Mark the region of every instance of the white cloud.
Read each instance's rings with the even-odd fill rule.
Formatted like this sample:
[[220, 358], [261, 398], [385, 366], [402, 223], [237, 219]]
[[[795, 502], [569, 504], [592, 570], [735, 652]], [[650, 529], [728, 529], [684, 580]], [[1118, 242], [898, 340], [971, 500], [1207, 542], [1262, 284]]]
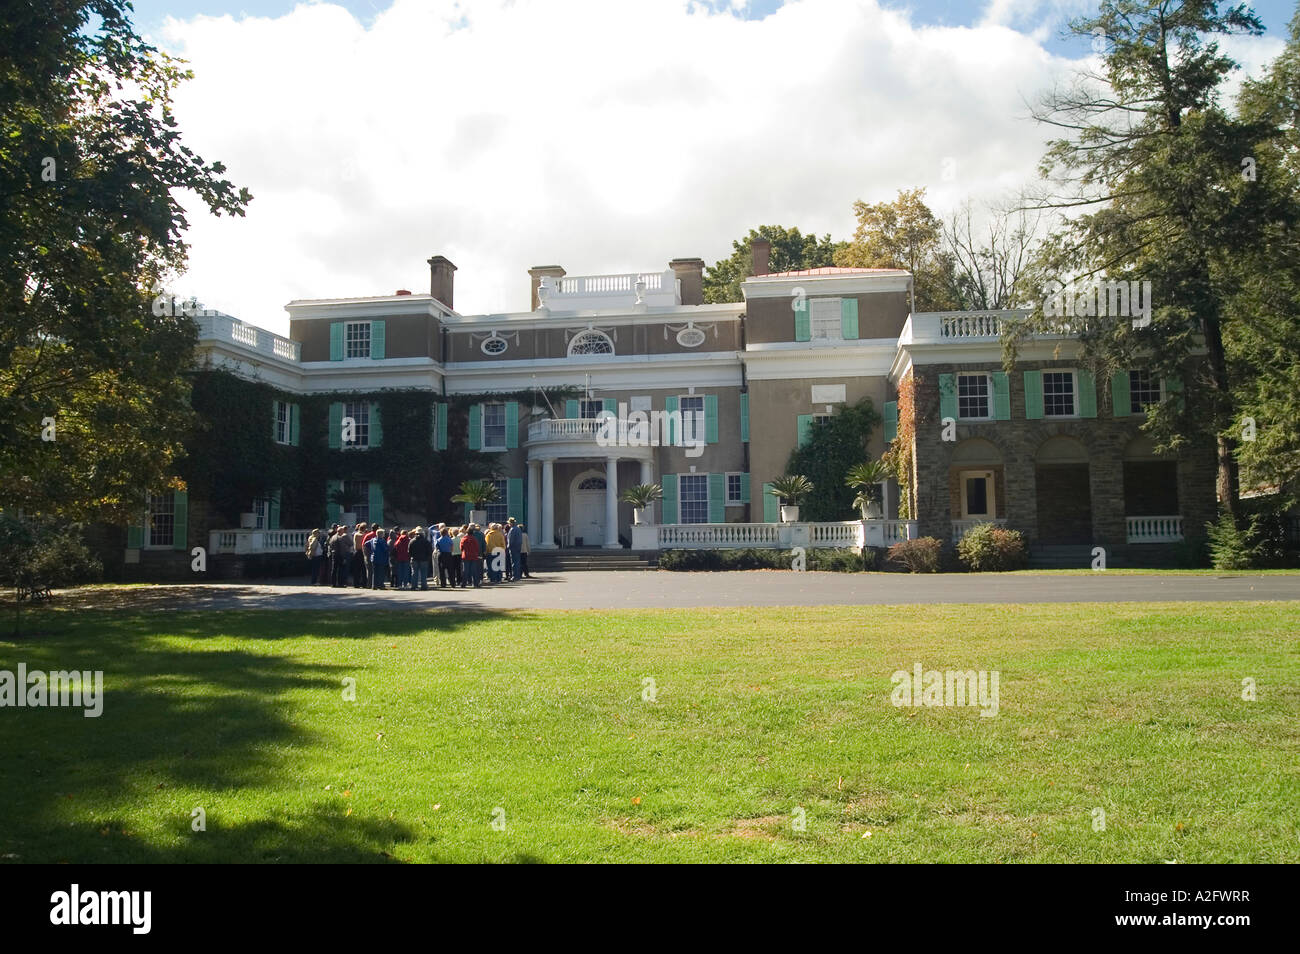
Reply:
[[456, 308], [467, 313], [526, 309], [528, 266], [559, 263], [573, 274], [664, 268], [671, 257], [699, 255], [712, 264], [752, 225], [777, 223], [847, 238], [853, 229], [852, 201], [889, 199], [900, 187], [929, 186], [931, 205], [940, 212], [966, 197], [998, 193], [1032, 178], [1044, 135], [1027, 117], [1026, 104], [1070, 63], [1052, 57], [1032, 38], [991, 22], [975, 28], [924, 28], [867, 0], [796, 0], [759, 22], [681, 0], [399, 0], [366, 28], [341, 7], [310, 3], [278, 18], [168, 20], [158, 40], [190, 61], [197, 76], [178, 95], [177, 112], [187, 143], [256, 195], [245, 219], [217, 219], [193, 210], [191, 267], [176, 288], [242, 318], [282, 331], [288, 326], [282, 307], [289, 299], [428, 290], [427, 257], [443, 253], [457, 264]]

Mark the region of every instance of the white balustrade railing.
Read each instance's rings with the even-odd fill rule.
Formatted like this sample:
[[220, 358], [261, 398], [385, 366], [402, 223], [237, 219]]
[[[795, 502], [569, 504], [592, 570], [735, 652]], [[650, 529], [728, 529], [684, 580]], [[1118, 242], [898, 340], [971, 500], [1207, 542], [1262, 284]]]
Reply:
[[1183, 541], [1182, 517], [1177, 515], [1162, 515], [1158, 516], [1126, 516], [1126, 533], [1127, 543], [1133, 544], [1146, 543], [1165, 543]]
[[811, 544], [815, 547], [844, 548], [862, 546], [862, 524], [859, 520], [849, 522], [820, 522], [808, 524]]
[[228, 341], [267, 355], [294, 362], [300, 361], [301, 349], [300, 343], [239, 320], [231, 316], [218, 313], [197, 315], [193, 320], [197, 326], [199, 341]]
[[[578, 440], [593, 439], [604, 430], [606, 434], [611, 433], [602, 418], [585, 418], [583, 419], [548, 419], [530, 424], [528, 433], [530, 441], [561, 440]], [[620, 444], [628, 444], [628, 420], [616, 420], [617, 438]]]
[[736, 523], [732, 524], [675, 524], [658, 526], [660, 549], [682, 548], [687, 549], [739, 548], [757, 547], [776, 548], [780, 546], [780, 525], [765, 523]]
[[869, 520], [857, 521], [805, 523], [750, 523], [645, 525], [634, 527], [634, 549], [715, 549], [748, 548], [788, 549], [795, 546], [823, 549], [857, 549], [864, 546], [883, 547], [917, 536], [917, 522], [905, 520]]
[[989, 523], [1002, 527], [1006, 525], [1006, 518], [971, 518], [967, 519], [951, 520], [952, 539], [956, 541], [961, 539], [967, 531], [980, 524]]
[[269, 553], [302, 553], [305, 549], [307, 540], [311, 533], [311, 529], [291, 530], [269, 530], [240, 529], [236, 530], [214, 530], [209, 532], [209, 555], [237, 553], [242, 554]]

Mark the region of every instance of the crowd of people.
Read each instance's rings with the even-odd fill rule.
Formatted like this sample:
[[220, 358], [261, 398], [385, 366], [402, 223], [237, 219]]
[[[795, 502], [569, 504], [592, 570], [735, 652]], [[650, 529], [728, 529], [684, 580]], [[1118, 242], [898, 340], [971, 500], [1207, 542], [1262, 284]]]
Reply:
[[528, 569], [529, 541], [525, 527], [512, 517], [504, 524], [490, 522], [485, 529], [474, 523], [452, 528], [440, 522], [437, 526], [412, 528], [371, 526], [364, 522], [352, 527], [336, 525], [311, 531], [304, 552], [311, 565], [312, 585], [380, 589], [428, 590], [430, 581], [441, 587], [476, 587], [531, 578]]

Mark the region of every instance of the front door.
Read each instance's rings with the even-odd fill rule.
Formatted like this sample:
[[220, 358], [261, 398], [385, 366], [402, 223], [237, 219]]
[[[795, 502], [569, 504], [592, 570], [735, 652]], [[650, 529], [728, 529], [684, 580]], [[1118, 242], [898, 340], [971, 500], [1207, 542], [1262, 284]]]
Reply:
[[572, 538], [575, 546], [598, 547], [604, 543], [605, 493], [605, 478], [596, 476], [587, 476], [578, 481], [571, 494], [571, 512]]
[[980, 519], [991, 520], [995, 517], [994, 486], [994, 476], [992, 471], [963, 471], [960, 475], [962, 490], [962, 519]]

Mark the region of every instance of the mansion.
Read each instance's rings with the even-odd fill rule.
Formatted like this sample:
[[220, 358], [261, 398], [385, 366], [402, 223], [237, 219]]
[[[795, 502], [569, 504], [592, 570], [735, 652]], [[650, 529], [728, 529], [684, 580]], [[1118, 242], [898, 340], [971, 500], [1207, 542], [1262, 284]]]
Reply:
[[[1067, 335], [1039, 335], [1021, 346], [1014, 373], [1004, 370], [999, 336], [1016, 312], [911, 312], [912, 276], [898, 269], [824, 268], [769, 274], [770, 247], [762, 239], [753, 245], [753, 275], [744, 281], [742, 303], [705, 304], [701, 258], [675, 258], [660, 272], [570, 276], [562, 266], [532, 267], [526, 311], [465, 315], [454, 310], [454, 265], [441, 255], [430, 258], [429, 292], [290, 301], [288, 338], [216, 313], [199, 316], [199, 364], [271, 387], [277, 396], [263, 425], [279, 446], [321, 456], [348, 450], [349, 474], [324, 474], [283, 520], [285, 503], [274, 489], [248, 504], [240, 528], [184, 490], [151, 498], [148, 518], [127, 531], [127, 564], [158, 562], [153, 551], [294, 549], [311, 526], [341, 521], [344, 504], [357, 520], [407, 526], [463, 519], [461, 514], [404, 508], [382, 471], [367, 472], [364, 455], [385, 444], [386, 421], [376, 394], [427, 394], [424, 439], [434, 455], [461, 450], [493, 455], [499, 500], [488, 507], [489, 520], [520, 519], [537, 549], [775, 545], [780, 519], [776, 498], [766, 491], [819, 418], [867, 398], [882, 419], [863, 457], [878, 458], [901, 433], [910, 443], [908, 480], [886, 482], [879, 519], [842, 518], [859, 546], [928, 535], [952, 542], [974, 523], [991, 521], [1023, 531], [1032, 547], [1106, 547], [1136, 562], [1202, 529], [1215, 515], [1214, 448], [1195, 444], [1179, 458], [1158, 456], [1140, 430], [1144, 408], [1176, 386], [1136, 367], [1100, 382], [1079, 364], [1079, 344]], [[604, 428], [609, 413], [670, 419], [671, 440], [626, 440], [626, 421]], [[662, 495], [639, 528], [620, 492], [642, 482], [660, 484]], [[814, 523], [793, 541], [844, 546], [845, 531]], [[259, 533], [256, 547], [240, 538]]]

